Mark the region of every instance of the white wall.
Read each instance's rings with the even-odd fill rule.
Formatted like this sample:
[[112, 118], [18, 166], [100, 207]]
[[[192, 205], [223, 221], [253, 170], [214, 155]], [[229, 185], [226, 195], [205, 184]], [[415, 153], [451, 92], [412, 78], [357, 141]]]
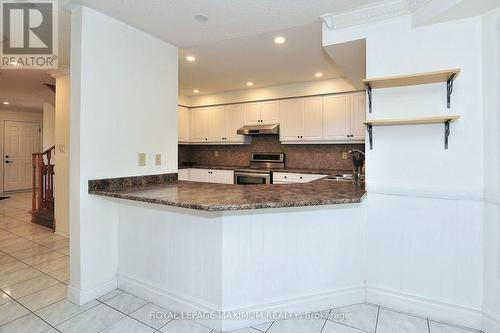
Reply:
[[46, 150], [55, 144], [55, 110], [54, 106], [48, 103], [43, 103], [43, 123], [42, 140], [43, 150]]
[[442, 124], [434, 125], [374, 127], [374, 150], [367, 149], [367, 216], [368, 220], [367, 241], [367, 300], [385, 305], [474, 328], [481, 328], [483, 255], [482, 207], [483, 171], [483, 142], [481, 42], [481, 18], [474, 18], [412, 29], [410, 15], [398, 18], [334, 31], [324, 30], [323, 43], [327, 44], [366, 38], [366, 63], [367, 77], [379, 77], [456, 68], [461, 68], [462, 72], [456, 80], [450, 109], [446, 109], [446, 83], [373, 90], [373, 113], [367, 116], [372, 119], [395, 118], [449, 114], [459, 114], [462, 118], [456, 123], [452, 123], [449, 150], [444, 150], [444, 128]]
[[[84, 303], [116, 288], [116, 271], [118, 263], [118, 207], [114, 201], [88, 195], [88, 180], [93, 179], [175, 172], [177, 168], [177, 65], [178, 54], [177, 49], [171, 45], [93, 10], [85, 7], [75, 9], [72, 15], [71, 94], [70, 129], [70, 244], [71, 260], [69, 296], [73, 302]], [[138, 167], [138, 152], [147, 153], [147, 167]], [[154, 153], [162, 153], [162, 166], [154, 166]]]
[[499, 76], [500, 70], [500, 7], [483, 16], [482, 26], [483, 30], [483, 95], [484, 117], [484, 142], [485, 152], [484, 175], [485, 206], [484, 215], [484, 260], [483, 331], [488, 332], [500, 332], [500, 178], [499, 174], [500, 156], [500, 80]]
[[70, 93], [70, 79], [68, 74], [56, 75], [56, 81], [55, 136], [55, 203], [55, 224], [56, 228], [55, 232], [68, 237], [69, 235], [69, 133]]
[[191, 96], [183, 101], [190, 104], [183, 104], [191, 107], [218, 104], [243, 102], [259, 100], [284, 98], [311, 95], [345, 92], [357, 90], [345, 79], [330, 79], [317, 81], [296, 83], [290, 84], [273, 86], [261, 88], [237, 90], [214, 94], [196, 96]]
[[[43, 118], [42, 112], [38, 113], [32, 112], [24, 112], [8, 110], [0, 110], [0, 156], [4, 156], [4, 122], [8, 120], [16, 121], [20, 121], [37, 122], [42, 126]], [[4, 163], [0, 163], [0, 190], [3, 191], [3, 181]], [[40, 136], [40, 145], [39, 152], [41, 152], [42, 146], [42, 136]]]

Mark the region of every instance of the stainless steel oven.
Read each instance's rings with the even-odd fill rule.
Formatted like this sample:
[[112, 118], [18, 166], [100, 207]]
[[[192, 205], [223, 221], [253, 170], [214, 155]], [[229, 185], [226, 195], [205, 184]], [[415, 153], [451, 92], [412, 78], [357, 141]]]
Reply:
[[246, 171], [240, 170], [236, 170], [234, 174], [234, 184], [245, 185], [270, 184], [271, 184], [271, 172], [260, 172], [248, 170]]
[[242, 185], [271, 184], [272, 182], [272, 170], [281, 169], [285, 168], [285, 158], [284, 153], [251, 153], [250, 160], [250, 167], [239, 169], [234, 171], [234, 183]]

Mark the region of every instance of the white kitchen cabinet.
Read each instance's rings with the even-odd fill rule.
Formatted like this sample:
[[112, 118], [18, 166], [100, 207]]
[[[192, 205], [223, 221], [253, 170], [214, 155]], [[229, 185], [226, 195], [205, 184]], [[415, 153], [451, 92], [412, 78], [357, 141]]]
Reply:
[[190, 179], [190, 169], [179, 169], [178, 172], [178, 180], [187, 181], [191, 180]]
[[[183, 169], [179, 170], [179, 179], [182, 180], [186, 180], [196, 182], [218, 183], [225, 184], [234, 184], [234, 172], [231, 170], [204, 169], [192, 168], [188, 169]], [[180, 171], [183, 171], [182, 175], [183, 179], [180, 178], [181, 176]]]
[[319, 97], [313, 97], [289, 99], [280, 101], [280, 141], [285, 142], [315, 141], [323, 139], [323, 101], [321, 96]]
[[266, 102], [261, 102], [261, 117], [260, 115], [261, 124], [274, 124], [279, 123], [279, 105], [278, 101], [264, 101]]
[[300, 140], [321, 140], [323, 137], [323, 99], [320, 95], [319, 97], [312, 97], [302, 98], [301, 122], [302, 128], [300, 136]]
[[190, 112], [188, 108], [183, 106], [179, 106], [178, 109], [178, 141], [181, 143], [188, 143], [190, 140]]
[[303, 183], [307, 183], [327, 176], [328, 175], [316, 174], [310, 174], [292, 173], [278, 172], [274, 172], [273, 175], [273, 184], [282, 184]]
[[215, 106], [207, 108], [208, 114], [208, 119], [209, 135], [208, 142], [221, 142], [224, 140], [226, 132], [225, 127], [225, 112], [223, 106]]
[[225, 123], [225, 138], [225, 142], [245, 142], [250, 139], [243, 135], [237, 134], [237, 130], [241, 128], [244, 124], [244, 104], [235, 104], [233, 105], [228, 105], [224, 107]]
[[291, 99], [280, 100], [279, 104], [280, 114], [280, 141], [295, 141], [300, 139], [301, 129], [301, 99], [295, 98]]
[[208, 108], [201, 107], [203, 108], [193, 108], [190, 110], [191, 122], [191, 127], [190, 125], [191, 133], [191, 142], [208, 142], [209, 134], [209, 117]]
[[244, 105], [245, 109], [244, 114], [244, 119], [245, 125], [273, 124], [279, 123], [279, 101], [267, 101], [263, 102], [245, 103]]
[[365, 131], [366, 127], [363, 122], [366, 120], [366, 94], [363, 92], [352, 94], [352, 101], [351, 124], [351, 140], [365, 140]]
[[210, 180], [212, 180], [209, 182], [224, 184], [234, 184], [234, 172], [231, 170], [210, 170], [213, 172], [209, 175], [211, 176]]
[[245, 125], [253, 125], [260, 124], [261, 112], [261, 104], [258, 102], [254, 103], [245, 103], [244, 106], [244, 121]]
[[350, 139], [351, 119], [351, 114], [350, 110], [351, 106], [351, 97], [348, 95], [333, 95], [331, 96], [324, 96], [323, 101], [324, 101], [323, 116], [323, 140], [330, 140], [347, 141]]

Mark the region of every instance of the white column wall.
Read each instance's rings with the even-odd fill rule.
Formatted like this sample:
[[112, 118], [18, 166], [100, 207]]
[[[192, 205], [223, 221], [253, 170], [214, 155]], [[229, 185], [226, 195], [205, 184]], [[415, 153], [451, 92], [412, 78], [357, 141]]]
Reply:
[[43, 103], [43, 118], [42, 141], [42, 150], [44, 151], [54, 145], [55, 141], [55, 110], [54, 106], [48, 103]]
[[500, 7], [483, 16], [482, 26], [483, 30], [483, 94], [484, 116], [484, 142], [485, 152], [484, 175], [485, 206], [484, 217], [484, 269], [483, 332], [500, 332], [500, 175], [500, 97], [499, 93], [500, 87]]
[[366, 38], [366, 63], [367, 77], [382, 77], [457, 68], [462, 70], [455, 82], [450, 109], [446, 109], [446, 83], [373, 90], [373, 113], [367, 116], [372, 119], [402, 118], [449, 114], [459, 114], [462, 118], [451, 126], [449, 149], [444, 150], [444, 128], [442, 124], [432, 125], [377, 127], [373, 129], [374, 150], [367, 149], [367, 300], [437, 319], [474, 328], [481, 328], [483, 256], [483, 141], [481, 42], [481, 17], [416, 28], [412, 28], [410, 15], [389, 20], [333, 31], [324, 28], [323, 45]]
[[55, 123], [55, 177], [55, 207], [56, 233], [69, 237], [69, 128], [70, 98], [70, 79], [68, 74], [59, 74], [55, 75], [56, 79], [56, 100]]
[[[70, 140], [71, 159], [70, 164], [70, 239], [71, 264], [69, 298], [76, 303], [85, 303], [115, 288], [118, 262], [118, 206], [112, 201], [88, 195], [88, 180], [93, 179], [168, 173], [177, 171], [177, 48], [154, 37], [86, 7], [79, 7], [72, 12], [71, 95]], [[140, 152], [147, 153], [147, 167], [138, 167], [138, 156]], [[153, 163], [156, 152], [162, 154], [162, 165], [157, 166]]]

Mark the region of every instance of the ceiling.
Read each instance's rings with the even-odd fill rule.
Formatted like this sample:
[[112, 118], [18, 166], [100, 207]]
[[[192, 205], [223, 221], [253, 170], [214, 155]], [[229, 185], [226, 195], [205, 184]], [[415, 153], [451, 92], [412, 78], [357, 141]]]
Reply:
[[[198, 89], [200, 94], [206, 94], [246, 88], [246, 81], [254, 81], [254, 88], [290, 83], [318, 80], [314, 75], [318, 71], [323, 73], [322, 79], [337, 78], [343, 75], [335, 66], [322, 48], [320, 15], [331, 12], [340, 12], [380, 1], [376, 0], [218, 0], [153, 0], [149, 1], [137, 0], [62, 0], [62, 8], [68, 8], [76, 4], [83, 4], [118, 19], [179, 47], [179, 93], [185, 95], [194, 95], [193, 90]], [[276, 45], [273, 40], [277, 35], [283, 36], [287, 39], [284, 45]], [[206, 15], [209, 22], [198, 22], [193, 17], [198, 14]], [[196, 60], [193, 64], [184, 60], [187, 54], [195, 55]], [[61, 61], [68, 57], [61, 54]], [[63, 30], [61, 38], [65, 39]]]
[[[17, 111], [42, 112], [44, 102], [54, 104], [54, 93], [43, 84], [55, 84], [55, 79], [45, 72], [41, 70], [8, 69], [0, 71], [0, 109]], [[2, 105], [5, 101], [9, 102], [9, 105]]]
[[[73, 6], [84, 5], [97, 10], [179, 47], [179, 93], [192, 96], [195, 88], [203, 94], [246, 88], [246, 81], [253, 81], [255, 88], [281, 84], [317, 80], [313, 74], [319, 71], [324, 74], [322, 79], [335, 78], [342, 76], [321, 46], [321, 27], [319, 16], [326, 13], [346, 11], [381, 0], [188, 0], [60, 0], [59, 31], [59, 65], [70, 65], [70, 10]], [[0, 98], [12, 101], [9, 107], [25, 111], [40, 110], [44, 99], [40, 95], [43, 83], [54, 82], [50, 76], [40, 71], [6, 70], [0, 73]], [[277, 35], [285, 36], [286, 43], [278, 46], [273, 41]], [[198, 22], [193, 17], [199, 14], [206, 15], [209, 22]], [[193, 63], [187, 63], [184, 57], [191, 53], [198, 59]]]
[[[264, 33], [277, 32], [284, 29], [311, 24], [318, 20], [319, 16], [326, 13], [346, 11], [360, 6], [382, 1], [379, 0], [232, 0], [105, 0], [60, 0], [63, 7], [79, 4], [85, 5], [122, 21], [182, 48], [219, 41]], [[195, 20], [194, 16], [199, 14], [206, 15], [209, 22], [201, 23]]]
[[[240, 89], [247, 89], [246, 82], [250, 81], [254, 83], [253, 87], [256, 88], [280, 84], [318, 80], [314, 74], [318, 72], [324, 73], [322, 79], [337, 78], [342, 76], [321, 45], [321, 25], [319, 21], [308, 25], [280, 31], [280, 34], [268, 33], [209, 43], [198, 46], [181, 49], [179, 63], [179, 93], [188, 96], [193, 95], [193, 89], [199, 90], [199, 94], [203, 94]], [[285, 37], [287, 42], [280, 45], [274, 44], [274, 39], [277, 35]], [[194, 55], [198, 59], [194, 62], [189, 62], [184, 58], [188, 55]]]

